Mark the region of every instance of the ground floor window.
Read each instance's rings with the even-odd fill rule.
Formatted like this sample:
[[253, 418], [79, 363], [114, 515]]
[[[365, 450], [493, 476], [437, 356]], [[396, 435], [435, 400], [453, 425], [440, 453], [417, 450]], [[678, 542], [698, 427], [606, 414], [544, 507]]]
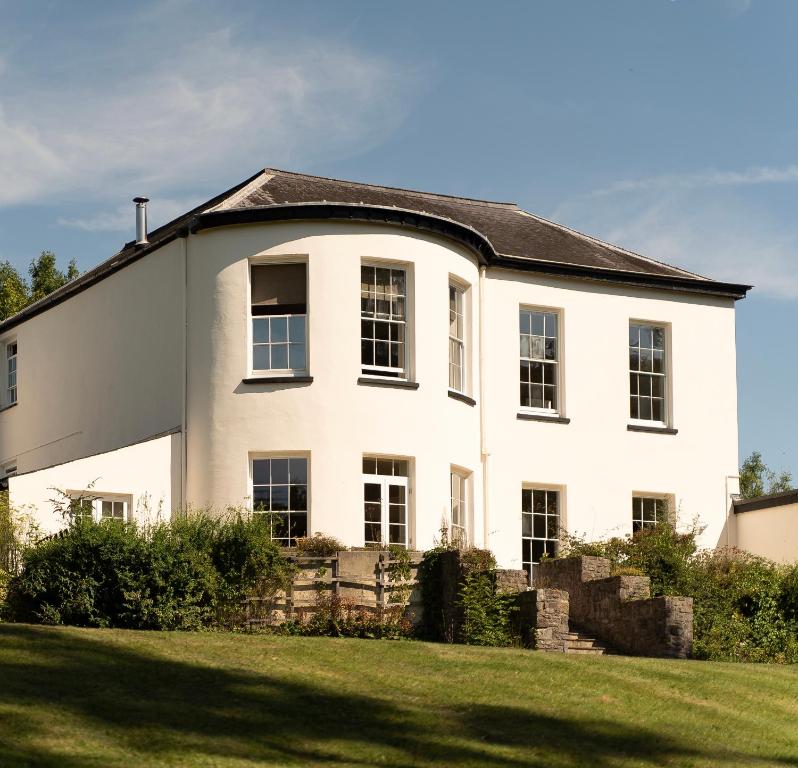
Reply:
[[522, 488], [522, 565], [531, 582], [534, 568], [544, 556], [552, 557], [556, 555], [559, 537], [560, 521], [560, 492], [555, 490], [528, 488]]
[[632, 500], [632, 528], [634, 533], [647, 528], [653, 528], [658, 523], [664, 521], [667, 517], [667, 500], [661, 497], [653, 497], [635, 496]]
[[468, 544], [468, 516], [469, 512], [468, 495], [468, 477], [463, 473], [453, 470], [450, 474], [451, 499], [450, 506], [450, 537], [453, 544], [464, 547]]
[[252, 487], [253, 513], [271, 513], [272, 538], [282, 546], [293, 546], [297, 537], [305, 537], [308, 533], [308, 459], [303, 457], [272, 457], [252, 459]]
[[404, 547], [408, 547], [408, 460], [371, 457], [363, 457], [364, 516], [364, 542], [366, 546], [394, 544]]
[[69, 504], [69, 511], [73, 521], [82, 519], [98, 521], [105, 520], [117, 520], [121, 522], [129, 522], [130, 498], [120, 497], [97, 496], [88, 492], [84, 494], [73, 494]]

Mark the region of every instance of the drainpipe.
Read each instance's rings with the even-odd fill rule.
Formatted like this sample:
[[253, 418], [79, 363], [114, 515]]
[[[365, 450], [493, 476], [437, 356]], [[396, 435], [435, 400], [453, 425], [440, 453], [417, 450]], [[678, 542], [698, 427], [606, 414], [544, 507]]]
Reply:
[[182, 394], [181, 439], [181, 488], [180, 511], [185, 512], [187, 504], [187, 400], [188, 378], [187, 351], [188, 337], [187, 298], [188, 290], [188, 277], [187, 273], [188, 263], [188, 234], [181, 238], [184, 273], [182, 296], [183, 328], [182, 351], [182, 367], [183, 371]]
[[482, 470], [483, 520], [483, 547], [489, 550], [489, 522], [488, 461], [486, 426], [485, 400], [485, 388], [484, 342], [485, 290], [486, 266], [482, 265], [479, 271], [479, 317], [478, 328], [479, 338], [478, 342], [479, 356], [478, 366], [479, 384], [480, 449]]

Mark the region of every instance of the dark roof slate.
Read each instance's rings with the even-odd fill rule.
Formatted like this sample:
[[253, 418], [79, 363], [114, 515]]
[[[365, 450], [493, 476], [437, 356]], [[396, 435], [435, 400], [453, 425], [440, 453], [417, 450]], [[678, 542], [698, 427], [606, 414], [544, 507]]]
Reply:
[[[176, 238], [209, 226], [219, 226], [237, 221], [278, 220], [284, 218], [358, 218], [353, 214], [404, 212], [421, 214], [440, 231], [446, 231], [447, 221], [461, 233], [470, 230], [489, 262], [504, 267], [550, 272], [559, 267], [559, 274], [596, 278], [612, 282], [659, 286], [676, 290], [743, 298], [750, 286], [719, 283], [671, 265], [656, 261], [591, 237], [524, 211], [513, 203], [486, 201], [333, 179], [273, 169], [265, 169], [150, 233], [148, 245], [140, 246], [130, 241], [115, 255], [48, 296], [36, 302], [0, 324], [0, 333], [62, 301]], [[417, 222], [406, 223], [398, 213], [392, 218], [413, 227]]]

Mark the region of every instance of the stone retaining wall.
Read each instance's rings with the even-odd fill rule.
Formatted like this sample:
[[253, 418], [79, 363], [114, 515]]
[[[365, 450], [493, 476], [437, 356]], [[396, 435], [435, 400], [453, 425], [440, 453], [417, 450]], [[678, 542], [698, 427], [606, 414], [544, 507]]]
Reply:
[[622, 652], [636, 655], [685, 658], [691, 655], [693, 630], [692, 597], [650, 597], [650, 581], [647, 577], [626, 575], [610, 576], [610, 561], [604, 558], [583, 556], [543, 561], [536, 569], [535, 583], [538, 588], [552, 588], [567, 591], [569, 598], [569, 616], [572, 623]]
[[516, 615], [517, 626], [525, 646], [544, 651], [565, 652], [569, 630], [569, 596], [565, 590], [550, 588], [539, 588], [518, 593], [516, 601], [518, 611]]

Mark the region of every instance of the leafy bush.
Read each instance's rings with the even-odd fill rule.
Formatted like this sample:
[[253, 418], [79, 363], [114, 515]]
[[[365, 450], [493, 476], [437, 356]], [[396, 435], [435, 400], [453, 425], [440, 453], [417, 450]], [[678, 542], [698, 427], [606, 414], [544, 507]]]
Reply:
[[310, 636], [351, 637], [373, 639], [398, 639], [408, 637], [413, 633], [413, 624], [406, 615], [404, 606], [394, 605], [385, 608], [369, 609], [358, 605], [354, 600], [320, 590], [317, 595], [315, 608], [307, 616], [283, 625], [280, 631], [284, 633]]
[[477, 645], [504, 646], [512, 644], [515, 640], [511, 614], [516, 610], [514, 595], [505, 595], [496, 590], [496, 560], [490, 551], [476, 548], [462, 549], [445, 541], [440, 545], [426, 552], [419, 568], [418, 576], [421, 583], [424, 623], [421, 633], [429, 639]]
[[16, 573], [20, 565], [23, 551], [38, 539], [39, 535], [38, 527], [33, 517], [24, 510], [15, 509], [10, 505], [8, 491], [0, 491], [0, 571], [4, 571], [8, 574]]
[[10, 581], [7, 601], [9, 614], [14, 620], [82, 626], [188, 630], [242, 622], [241, 602], [262, 578], [272, 583], [274, 590], [285, 584], [291, 570], [270, 537], [268, 526], [258, 519], [248, 519], [236, 514], [224, 520], [198, 515], [147, 528], [111, 521], [78, 520], [63, 534], [44, 541], [25, 551], [21, 573]]
[[694, 598], [694, 640], [693, 653], [696, 658], [730, 661], [766, 662], [798, 662], [798, 566], [788, 570], [773, 563], [738, 550], [696, 551], [697, 527], [681, 534], [666, 522], [623, 539], [616, 538], [600, 542], [587, 542], [577, 537], [568, 537], [561, 548], [561, 556], [594, 555], [610, 558], [614, 574], [633, 572], [651, 578], [651, 595], [682, 595]]
[[333, 555], [340, 551], [344, 551], [348, 548], [335, 537], [317, 533], [312, 536], [302, 537], [296, 537], [295, 543], [294, 553], [301, 556], [328, 557]]

